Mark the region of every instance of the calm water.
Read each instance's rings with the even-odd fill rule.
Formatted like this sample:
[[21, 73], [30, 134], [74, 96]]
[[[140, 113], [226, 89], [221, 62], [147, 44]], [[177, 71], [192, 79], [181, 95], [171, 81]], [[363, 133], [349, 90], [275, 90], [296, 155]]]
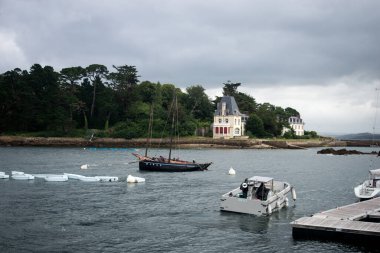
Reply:
[[[136, 160], [131, 154], [131, 150], [122, 149], [114, 150], [86, 150], [78, 148], [38, 148], [10, 147], [0, 149], [0, 171], [20, 170], [29, 173], [73, 173], [87, 175], [127, 176], [129, 174], [146, 178], [146, 183], [138, 184], [128, 184], [124, 182], [104, 183], [87, 183], [73, 180], [66, 182], [46, 182], [40, 179], [29, 181], [0, 180], [0, 252], [52, 252], [56, 251], [77, 252], [260, 252], [360, 252], [366, 249], [332, 242], [306, 241], [296, 241], [292, 239], [290, 222], [295, 219], [356, 201], [352, 188], [366, 178], [368, 169], [380, 167], [380, 158], [368, 156], [328, 156], [315, 154], [320, 149], [297, 150], [182, 150], [181, 158], [199, 161], [214, 161], [209, 171], [184, 173], [145, 173], [139, 172], [137, 163], [128, 163]], [[297, 196], [296, 206], [290, 200], [290, 207], [267, 218], [219, 212], [219, 200], [221, 195], [239, 186], [243, 179], [254, 175], [270, 176], [287, 181], [296, 186]], [[231, 166], [238, 172], [235, 176], [226, 175]], [[89, 170], [80, 170], [81, 164], [90, 164]], [[164, 154], [166, 150], [154, 150], [153, 153]]]

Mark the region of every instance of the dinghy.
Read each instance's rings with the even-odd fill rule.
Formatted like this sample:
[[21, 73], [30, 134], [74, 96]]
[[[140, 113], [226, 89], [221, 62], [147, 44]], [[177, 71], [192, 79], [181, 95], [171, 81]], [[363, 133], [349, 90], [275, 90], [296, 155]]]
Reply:
[[84, 177], [86, 176], [76, 174], [64, 173], [64, 175], [65, 175], [70, 179], [74, 179], [79, 180]]
[[24, 172], [18, 171], [11, 171], [12, 176], [13, 175], [17, 175], [22, 174], [20, 175], [24, 174]]
[[68, 176], [66, 175], [60, 175], [50, 174], [49, 176], [49, 174], [44, 177], [44, 178], [46, 181], [53, 182], [63, 182], [68, 181]]
[[78, 179], [84, 182], [96, 182], [100, 181], [100, 179], [95, 177], [88, 177], [85, 176], [81, 177]]
[[6, 175], [5, 172], [0, 172], [0, 179], [9, 179], [9, 175]]
[[30, 180], [34, 179], [34, 176], [30, 174], [12, 174], [12, 178], [16, 180]]
[[288, 206], [289, 201], [286, 195], [291, 191], [294, 202], [296, 198], [296, 194], [293, 186], [286, 182], [276, 181], [272, 178], [268, 177], [254, 176], [244, 181], [239, 188], [237, 188], [221, 196], [220, 210], [223, 211], [251, 214], [259, 216], [264, 215], [270, 215], [271, 213], [279, 210], [285, 206]]
[[35, 178], [46, 179], [44, 178], [48, 175], [52, 175], [50, 174], [32, 174]]

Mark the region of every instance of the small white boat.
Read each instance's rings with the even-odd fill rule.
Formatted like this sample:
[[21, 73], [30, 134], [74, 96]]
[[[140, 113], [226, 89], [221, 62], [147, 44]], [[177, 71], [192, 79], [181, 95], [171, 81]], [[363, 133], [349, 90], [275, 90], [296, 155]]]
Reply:
[[84, 182], [96, 182], [100, 181], [100, 179], [95, 177], [88, 177], [85, 176], [81, 177], [78, 179]]
[[79, 180], [84, 177], [86, 176], [76, 174], [64, 173], [65, 176], [66, 174], [69, 179], [75, 179]]
[[61, 175], [49, 174], [44, 177], [44, 178], [46, 181], [53, 182], [63, 182], [68, 181], [68, 176], [66, 175]]
[[9, 175], [6, 175], [5, 172], [0, 172], [0, 179], [8, 179], [9, 177]]
[[145, 178], [137, 177], [130, 175], [128, 175], [127, 180], [128, 183], [138, 183], [145, 182]]
[[355, 187], [354, 190], [355, 194], [357, 198], [360, 198], [360, 200], [365, 200], [380, 196], [380, 169], [377, 169], [373, 170], [369, 170], [369, 179], [364, 181], [363, 183]]
[[85, 165], [81, 165], [81, 169], [88, 169], [89, 165], [88, 167], [88, 164], [83, 164]]
[[237, 188], [221, 196], [220, 210], [223, 211], [251, 214], [259, 216], [264, 215], [270, 215], [271, 213], [279, 210], [285, 206], [288, 206], [289, 201], [286, 195], [291, 191], [294, 202], [296, 199], [296, 194], [293, 186], [286, 182], [276, 181], [272, 178], [268, 177], [254, 176], [244, 181], [239, 188]]
[[99, 181], [104, 182], [114, 182], [118, 181], [118, 177], [112, 176], [96, 176], [94, 177], [99, 179]]
[[12, 178], [16, 180], [30, 180], [34, 179], [34, 176], [30, 174], [12, 174]]

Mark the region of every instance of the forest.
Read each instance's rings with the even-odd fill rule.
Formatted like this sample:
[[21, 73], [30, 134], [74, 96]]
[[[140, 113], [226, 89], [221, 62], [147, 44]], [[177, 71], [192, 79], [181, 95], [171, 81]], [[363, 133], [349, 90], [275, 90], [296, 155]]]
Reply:
[[[211, 126], [216, 105], [221, 98], [217, 97], [213, 101], [207, 96], [203, 87], [198, 84], [187, 87], [184, 91], [172, 84], [164, 84], [147, 81], [140, 81], [136, 67], [128, 65], [112, 66], [112, 71], [102, 64], [92, 64], [86, 67], [81, 66], [64, 68], [57, 73], [53, 67], [34, 64], [29, 71], [17, 68], [0, 74], [0, 134], [5, 135], [59, 136], [82, 137], [94, 133], [99, 137], [126, 138], [138, 138], [147, 136], [150, 113], [153, 108], [153, 137], [158, 138], [168, 136], [170, 130], [166, 123], [172, 99], [176, 96], [178, 100], [180, 127], [179, 131], [182, 136], [191, 136], [196, 135], [197, 129], [207, 129], [206, 136], [212, 136]], [[259, 104], [252, 96], [238, 91], [240, 84], [227, 81], [221, 85], [224, 95], [234, 96], [241, 112], [250, 115], [246, 127], [248, 135], [252, 137], [263, 138], [280, 137], [283, 126], [288, 126], [287, 119], [291, 116], [299, 116], [298, 111], [290, 107], [284, 108], [267, 103]], [[305, 132], [305, 138], [316, 137], [316, 132]], [[288, 132], [285, 138], [295, 138], [294, 132]]]

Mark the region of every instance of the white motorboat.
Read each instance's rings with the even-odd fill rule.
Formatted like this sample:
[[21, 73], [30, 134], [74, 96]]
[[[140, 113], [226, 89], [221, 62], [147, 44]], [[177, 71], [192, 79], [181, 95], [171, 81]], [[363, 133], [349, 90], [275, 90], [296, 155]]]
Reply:
[[64, 173], [64, 175], [67, 175], [69, 179], [75, 179], [79, 180], [84, 177], [86, 176], [76, 174]]
[[35, 178], [33, 175], [29, 174], [19, 174], [15, 173], [17, 174], [12, 174], [12, 178], [16, 180], [31, 180]]
[[285, 206], [288, 206], [289, 201], [285, 194], [291, 192], [293, 200], [296, 201], [296, 193], [294, 187], [287, 182], [277, 181], [269, 177], [255, 176], [248, 179], [247, 177], [240, 187], [228, 192], [221, 197], [220, 210], [223, 211], [251, 214], [259, 216], [264, 215], [270, 215], [271, 213], [279, 210]]
[[47, 181], [52, 182], [63, 182], [68, 181], [68, 176], [66, 175], [60, 175], [52, 174], [48, 174], [43, 178]]
[[0, 172], [0, 179], [8, 179], [9, 177], [9, 175], [6, 175], [5, 172]]
[[118, 181], [118, 177], [112, 176], [96, 176], [94, 177], [99, 179], [99, 181], [104, 182], [114, 182]]
[[369, 170], [369, 179], [364, 181], [363, 183], [355, 187], [354, 190], [356, 197], [360, 198], [360, 200], [364, 200], [373, 198], [379, 196], [380, 196], [380, 169], [375, 169], [373, 170]]

